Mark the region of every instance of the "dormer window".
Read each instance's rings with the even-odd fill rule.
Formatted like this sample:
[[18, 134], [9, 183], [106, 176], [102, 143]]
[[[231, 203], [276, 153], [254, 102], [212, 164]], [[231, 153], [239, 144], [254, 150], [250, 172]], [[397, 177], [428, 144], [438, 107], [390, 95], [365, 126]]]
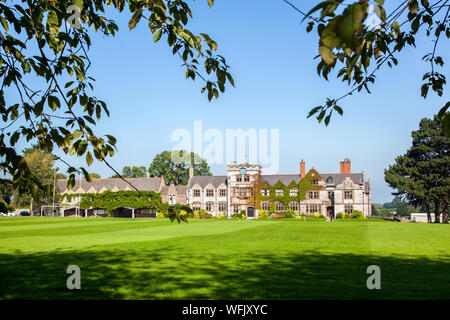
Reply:
[[276, 189], [276, 196], [283, 196], [284, 194], [283, 189]]
[[319, 180], [315, 179], [313, 180], [312, 181], [313, 186], [314, 185], [318, 185], [318, 181]]
[[330, 175], [326, 180], [327, 184], [329, 185], [333, 185], [334, 184], [334, 180]]

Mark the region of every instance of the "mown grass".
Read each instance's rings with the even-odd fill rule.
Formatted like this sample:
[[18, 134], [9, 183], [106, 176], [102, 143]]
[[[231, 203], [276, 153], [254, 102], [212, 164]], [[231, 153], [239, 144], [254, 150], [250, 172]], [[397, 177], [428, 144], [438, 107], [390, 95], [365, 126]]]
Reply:
[[[287, 221], [191, 220], [188, 225], [171, 224], [167, 219], [89, 219], [19, 217], [15, 218], [0, 218], [0, 299], [425, 299], [450, 299], [450, 228], [446, 225], [411, 224], [369, 220], [359, 221]], [[81, 269], [81, 290], [67, 290], [67, 265], [78, 265]], [[381, 290], [367, 290], [367, 267], [373, 264], [381, 267]]]

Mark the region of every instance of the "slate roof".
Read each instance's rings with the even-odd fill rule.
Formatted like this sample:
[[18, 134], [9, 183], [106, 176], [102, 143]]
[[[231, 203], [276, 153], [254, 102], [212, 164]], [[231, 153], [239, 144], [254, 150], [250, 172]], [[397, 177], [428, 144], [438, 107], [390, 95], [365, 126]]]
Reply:
[[275, 185], [278, 181], [280, 181], [286, 186], [287, 186], [293, 181], [295, 181], [295, 183], [298, 183], [301, 177], [297, 174], [281, 174], [279, 175], [261, 175], [261, 181], [262, 183], [266, 182], [271, 186]]
[[[84, 179], [81, 179], [81, 186], [84, 191], [87, 192], [93, 187], [97, 192], [101, 190], [104, 186], [107, 190], [111, 190], [116, 187], [120, 190], [125, 190], [128, 186], [131, 190], [135, 190], [127, 183], [119, 178], [100, 178], [98, 179], [92, 179], [92, 182], [88, 182]], [[162, 177], [155, 177], [151, 178], [124, 178], [134, 186], [140, 191], [152, 191], [159, 192], [162, 180]], [[58, 192], [62, 193], [67, 190], [67, 179], [58, 179], [56, 185]], [[72, 189], [74, 191], [78, 190], [80, 186], [80, 180], [76, 178], [75, 185]]]
[[322, 178], [326, 181], [328, 177], [332, 177], [334, 183], [329, 185], [337, 185], [341, 184], [346, 177], [350, 177], [351, 180], [355, 183], [361, 185], [364, 183], [364, 178], [362, 173], [341, 174], [331, 173], [319, 173]]
[[[187, 186], [183, 185], [177, 185], [175, 186], [174, 186], [176, 190], [177, 195], [179, 196], [186, 195], [186, 192]], [[167, 195], [170, 186], [163, 186], [161, 191], [161, 195]]]
[[223, 175], [224, 176], [195, 176], [190, 179], [189, 180], [189, 184], [188, 182], [187, 188], [191, 188], [196, 184], [198, 184], [201, 188], [205, 188], [208, 184], [212, 184], [214, 188], [217, 188], [221, 183], [227, 184], [227, 176]]

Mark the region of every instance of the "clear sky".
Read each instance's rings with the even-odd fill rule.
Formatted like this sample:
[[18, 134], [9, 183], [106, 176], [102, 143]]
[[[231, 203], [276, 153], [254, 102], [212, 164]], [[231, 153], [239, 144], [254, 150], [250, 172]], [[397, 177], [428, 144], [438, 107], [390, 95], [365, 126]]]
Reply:
[[[426, 101], [420, 97], [420, 79], [429, 66], [420, 60], [430, 49], [432, 44], [429, 40], [419, 41], [416, 50], [408, 47], [400, 57], [400, 64], [394, 69], [382, 68], [371, 95], [362, 92], [343, 100], [340, 105], [344, 108], [344, 117], [335, 117], [327, 128], [313, 119], [306, 119], [309, 109], [323, 103], [327, 97], [338, 97], [349, 89], [332, 75], [328, 82], [316, 74], [318, 37], [316, 33], [305, 33], [306, 23], [301, 24], [301, 16], [281, 0], [218, 0], [211, 10], [205, 0], [198, 0], [191, 4], [195, 17], [190, 27], [194, 32], [206, 32], [218, 43], [220, 54], [226, 57], [236, 83], [236, 88], [229, 87], [224, 95], [209, 104], [206, 95], [199, 93], [203, 83], [185, 79], [184, 69], [163, 40], [155, 45], [147, 25], [143, 21], [134, 31], [129, 31], [127, 25], [129, 13], [111, 15], [121, 28], [116, 38], [105, 38], [95, 34], [90, 55], [93, 65], [90, 73], [96, 80], [95, 95], [107, 102], [112, 117], [102, 119], [97, 128], [97, 132], [113, 134], [117, 139], [118, 152], [110, 163], [120, 171], [124, 165], [148, 166], [156, 154], [164, 150], [172, 150], [176, 143], [170, 140], [172, 132], [180, 127], [193, 131], [194, 120], [202, 120], [204, 129], [217, 128], [223, 132], [227, 129], [280, 129], [280, 173], [298, 173], [300, 159], [305, 159], [308, 170], [312, 166], [320, 172], [339, 172], [339, 161], [347, 157], [351, 159], [353, 172], [364, 171], [366, 179], [371, 178], [373, 202], [386, 202], [392, 199], [391, 192], [384, 180], [384, 171], [394, 160], [396, 156], [405, 152], [411, 144], [411, 131], [417, 129], [420, 118], [433, 116], [448, 99], [448, 93], [440, 98], [432, 94]], [[113, 173], [104, 164], [95, 164], [89, 170], [107, 178]], [[306, 11], [318, 1], [292, 0], [298, 7]], [[225, 174], [226, 164], [212, 166], [213, 174]], [[450, 51], [450, 46], [445, 39], [438, 48], [441, 55]], [[84, 159], [69, 159], [76, 166], [83, 165]]]

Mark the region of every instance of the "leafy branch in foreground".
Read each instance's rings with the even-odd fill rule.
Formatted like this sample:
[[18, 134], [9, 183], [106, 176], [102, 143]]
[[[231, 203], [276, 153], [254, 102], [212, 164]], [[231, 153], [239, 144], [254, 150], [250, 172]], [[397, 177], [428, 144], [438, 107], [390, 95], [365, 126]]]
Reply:
[[[405, 47], [415, 47], [416, 38], [419, 31], [424, 30], [427, 37], [432, 38], [433, 46], [422, 60], [430, 64], [430, 70], [422, 78], [421, 97], [426, 98], [430, 89], [442, 97], [447, 78], [437, 70], [445, 65], [442, 57], [438, 55], [438, 45], [443, 37], [450, 38], [450, 0], [437, 0], [431, 3], [427, 0], [410, 0], [402, 1], [388, 14], [384, 7], [384, 0], [369, 1], [365, 0], [356, 1], [351, 4], [345, 5], [343, 0], [329, 0], [320, 2], [306, 14], [297, 8], [289, 1], [283, 0], [298, 11], [308, 23], [306, 29], [310, 33], [315, 27], [320, 38], [318, 48], [320, 61], [317, 66], [317, 73], [328, 81], [328, 75], [337, 67], [337, 78], [349, 85], [351, 90], [339, 98], [328, 98], [325, 104], [314, 108], [309, 112], [308, 117], [316, 116], [317, 120], [328, 125], [334, 110], [342, 116], [344, 110], [337, 104], [341, 100], [364, 89], [371, 94], [369, 87], [376, 79], [376, 73], [382, 66], [387, 65], [391, 68], [398, 64], [397, 54], [401, 52]], [[450, 135], [449, 124], [450, 120], [446, 112], [450, 103], [446, 103], [439, 113], [443, 121], [443, 129]], [[373, 19], [379, 21], [375, 24], [370, 25]]]
[[[0, 180], [0, 188], [6, 188], [6, 184], [22, 192], [33, 191], [32, 185], [37, 183], [22, 156], [16, 153], [14, 146], [21, 140], [37, 142], [40, 148], [51, 153], [57, 148], [67, 155], [83, 157], [89, 167], [95, 160], [103, 162], [120, 177], [119, 173], [106, 160], [114, 155], [116, 148], [116, 140], [112, 135], [97, 136], [92, 129], [103, 115], [109, 116], [109, 111], [105, 102], [92, 95], [95, 80], [89, 74], [91, 63], [88, 53], [91, 45], [90, 34], [94, 31], [113, 38], [118, 30], [117, 24], [106, 17], [106, 8], [109, 7], [121, 13], [126, 9], [130, 12], [129, 29], [135, 28], [140, 21], [146, 20], [155, 43], [165, 38], [173, 54], [179, 56], [186, 71], [186, 77], [195, 80], [197, 76], [205, 82], [202, 92], [207, 92], [208, 99], [217, 98], [224, 92], [227, 83], [235, 85], [224, 57], [213, 54], [217, 49], [217, 43], [204, 33], [197, 35], [185, 28], [193, 15], [187, 3], [179, 0], [83, 0], [24, 0], [13, 3], [0, 0], [0, 76], [2, 80], [0, 91], [0, 112], [3, 122], [0, 132], [0, 148], [1, 168], [6, 178]], [[62, 158], [58, 158], [68, 166], [68, 188], [74, 187], [76, 173], [81, 171], [89, 182], [91, 178], [85, 168], [75, 168]], [[214, 0], [208, 0], [208, 5], [212, 7]]]

